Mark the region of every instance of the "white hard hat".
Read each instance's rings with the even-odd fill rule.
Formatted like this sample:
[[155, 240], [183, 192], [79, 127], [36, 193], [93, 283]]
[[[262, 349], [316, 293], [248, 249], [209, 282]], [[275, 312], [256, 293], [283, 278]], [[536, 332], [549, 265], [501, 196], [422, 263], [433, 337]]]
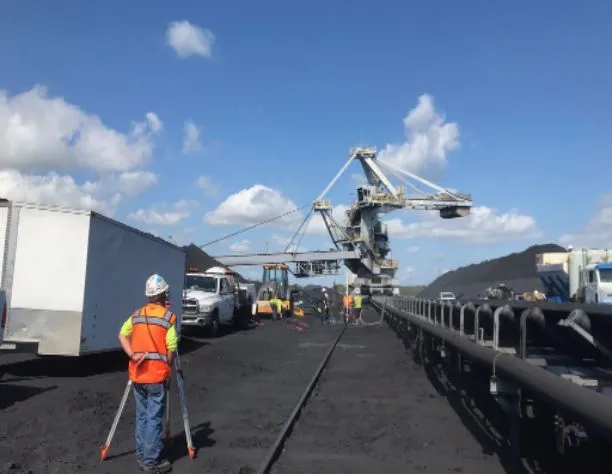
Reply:
[[326, 292], [327, 291], [325, 287], [324, 286], [321, 290], [322, 292]]
[[158, 274], [154, 274], [147, 279], [145, 290], [145, 294], [147, 297], [151, 297], [159, 295], [168, 291], [169, 287], [168, 283]]
[[359, 288], [355, 288], [354, 292], [356, 292], [354, 293], [358, 295], [360, 294], [360, 290]]

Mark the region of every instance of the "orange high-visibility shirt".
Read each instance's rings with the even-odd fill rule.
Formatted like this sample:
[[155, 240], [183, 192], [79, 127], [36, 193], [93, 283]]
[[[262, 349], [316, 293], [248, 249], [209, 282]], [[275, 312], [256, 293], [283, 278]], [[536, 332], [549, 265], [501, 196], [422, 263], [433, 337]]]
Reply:
[[136, 383], [161, 383], [170, 375], [171, 369], [168, 363], [168, 348], [166, 342], [167, 331], [176, 323], [176, 316], [163, 306], [155, 304], [147, 304], [131, 316], [132, 324], [131, 345], [134, 353], [148, 353], [145, 359], [137, 367], [136, 362], [130, 360], [129, 367], [129, 379]]
[[343, 297], [343, 301], [344, 309], [350, 309], [352, 305], [353, 301], [353, 299], [351, 295], [344, 295]]

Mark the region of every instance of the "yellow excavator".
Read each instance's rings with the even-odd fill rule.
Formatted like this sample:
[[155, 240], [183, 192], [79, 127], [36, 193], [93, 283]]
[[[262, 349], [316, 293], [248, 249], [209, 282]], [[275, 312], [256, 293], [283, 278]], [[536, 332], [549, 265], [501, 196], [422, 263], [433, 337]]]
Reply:
[[264, 264], [262, 283], [258, 293], [256, 302], [253, 303], [252, 310], [252, 315], [273, 315], [269, 301], [272, 296], [275, 296], [282, 301], [282, 309], [283, 317], [294, 316], [303, 316], [304, 312], [300, 305], [295, 305], [292, 291], [289, 286], [288, 276], [289, 270], [287, 264]]

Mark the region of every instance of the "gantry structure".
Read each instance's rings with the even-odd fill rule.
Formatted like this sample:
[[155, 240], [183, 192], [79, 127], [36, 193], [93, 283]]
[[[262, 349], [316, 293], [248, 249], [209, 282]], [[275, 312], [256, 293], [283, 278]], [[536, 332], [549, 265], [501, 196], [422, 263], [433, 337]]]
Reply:
[[[443, 220], [469, 216], [472, 203], [471, 195], [446, 189], [409, 171], [404, 170], [389, 162], [378, 159], [376, 147], [361, 146], [350, 149], [348, 160], [319, 196], [312, 203], [311, 208], [283, 252], [247, 255], [230, 255], [214, 257], [225, 266], [256, 265], [267, 263], [285, 263], [291, 265], [293, 276], [300, 278], [338, 274], [344, 264], [354, 276], [354, 285], [369, 289], [373, 292], [386, 292], [400, 284], [395, 277], [399, 267], [398, 262], [390, 257], [391, 249], [387, 225], [381, 221], [381, 216], [397, 210], [437, 211]], [[366, 180], [356, 188], [356, 199], [343, 216], [334, 216], [332, 202], [324, 198], [348, 168], [355, 161], [359, 161]], [[305, 252], [297, 251], [311, 218], [316, 214], [320, 214], [335, 248], [325, 251]], [[397, 186], [392, 183], [383, 168], [403, 184]], [[406, 192], [407, 188], [412, 189], [411, 195]]]

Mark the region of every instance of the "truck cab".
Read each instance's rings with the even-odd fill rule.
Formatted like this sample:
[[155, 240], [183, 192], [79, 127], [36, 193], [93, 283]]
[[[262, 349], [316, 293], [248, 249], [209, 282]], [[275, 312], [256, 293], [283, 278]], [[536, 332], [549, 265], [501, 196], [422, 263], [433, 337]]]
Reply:
[[612, 263], [608, 263], [612, 258], [611, 249], [575, 249], [571, 248], [566, 252], [550, 252], [536, 255], [536, 264], [537, 270], [546, 292], [548, 299], [562, 302], [567, 301], [576, 301], [582, 303], [612, 304]]
[[202, 272], [195, 268], [190, 268], [186, 274], [183, 295], [183, 312], [182, 325], [186, 327], [198, 327], [207, 329], [216, 337], [221, 326], [235, 325], [235, 316], [239, 307], [239, 285], [232, 271], [218, 267], [214, 267]]
[[608, 263], [602, 263], [598, 264], [590, 264], [586, 267], [584, 275], [584, 301], [587, 303], [599, 303], [612, 304], [612, 264]]

